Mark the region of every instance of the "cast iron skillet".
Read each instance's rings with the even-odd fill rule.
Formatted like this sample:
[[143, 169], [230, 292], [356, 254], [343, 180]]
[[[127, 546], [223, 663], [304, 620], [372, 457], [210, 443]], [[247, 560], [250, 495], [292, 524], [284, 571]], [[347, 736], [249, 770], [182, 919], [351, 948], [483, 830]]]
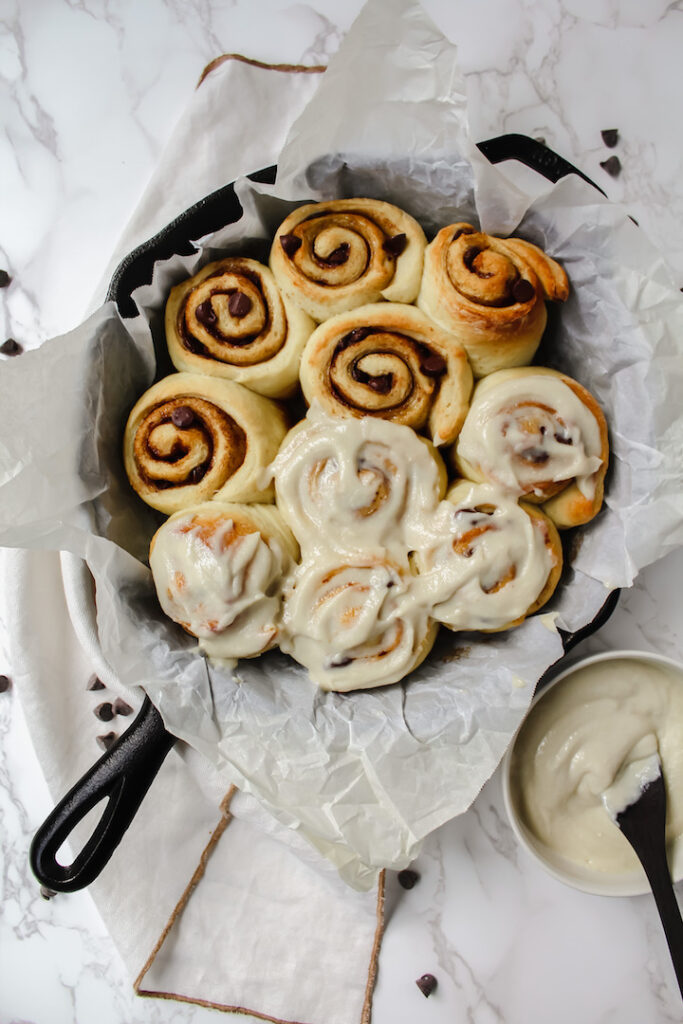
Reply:
[[[30, 866], [41, 884], [56, 892], [72, 892], [86, 887], [100, 874], [120, 842], [176, 738], [165, 729], [161, 716], [147, 696], [133, 723], [63, 798], [36, 833], [30, 849]], [[122, 318], [134, 317], [138, 311], [131, 294], [136, 288], [151, 281], [154, 263], [176, 254], [188, 255], [197, 251], [192, 241], [238, 220], [243, 211], [231, 183], [206, 197], [187, 210], [155, 236], [130, 253], [116, 269], [106, 298], [116, 302]], [[524, 135], [507, 134], [479, 144], [479, 148], [492, 164], [514, 159], [531, 168], [553, 183], [570, 174], [577, 175], [602, 192], [586, 175], [542, 144]], [[61, 865], [56, 858], [57, 853], [76, 825], [104, 798], [108, 799], [94, 832], [70, 865]], [[565, 653], [604, 624], [618, 603], [619, 591], [613, 591], [591, 624], [574, 633], [561, 632]], [[275, 181], [276, 166], [249, 175], [252, 180], [271, 184]]]

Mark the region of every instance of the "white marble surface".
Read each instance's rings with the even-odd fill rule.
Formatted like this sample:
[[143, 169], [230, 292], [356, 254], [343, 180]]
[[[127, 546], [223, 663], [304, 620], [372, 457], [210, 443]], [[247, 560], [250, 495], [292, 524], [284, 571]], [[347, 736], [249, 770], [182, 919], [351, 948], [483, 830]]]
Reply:
[[[4, 130], [0, 136], [0, 263], [14, 279], [0, 295], [1, 333], [28, 348], [79, 323], [111, 252], [205, 63], [222, 52], [238, 52], [266, 61], [325, 63], [362, 2], [294, 4], [285, 0], [195, 0], [191, 3], [121, 0], [2, 0], [0, 7], [0, 78]], [[652, 1024], [681, 1020], [680, 999], [651, 898], [605, 899], [580, 894], [551, 879], [517, 847], [504, 815], [498, 774], [466, 815], [439, 830], [426, 845], [416, 865], [422, 880], [408, 893], [390, 881], [389, 913], [374, 1004], [374, 1024], [526, 1022]], [[478, 3], [426, 0], [425, 7], [448, 36], [458, 42], [470, 97], [472, 133], [480, 139], [511, 130], [544, 137], [549, 145], [583, 169], [630, 212], [667, 255], [677, 284], [683, 286], [683, 138], [680, 132], [680, 54], [683, 50], [683, 14], [678, 4], [605, 0], [484, 0]], [[16, 692], [0, 693], [0, 808], [2, 864], [0, 879], [0, 1020], [46, 1024], [93, 1021], [131, 1024], [217, 1020], [216, 1011], [137, 998], [87, 893], [45, 901], [39, 897], [25, 861], [30, 837], [51, 806], [28, 739]], [[681, 553], [645, 570], [608, 624], [577, 653], [620, 647], [651, 649], [683, 660], [683, 637], [679, 581], [683, 575]], [[438, 976], [439, 990], [426, 1001], [412, 981], [427, 970]], [[612, 180], [598, 164], [614, 152], [623, 163], [621, 176]], [[600, 129], [617, 127], [620, 144], [613, 152], [602, 145]]]

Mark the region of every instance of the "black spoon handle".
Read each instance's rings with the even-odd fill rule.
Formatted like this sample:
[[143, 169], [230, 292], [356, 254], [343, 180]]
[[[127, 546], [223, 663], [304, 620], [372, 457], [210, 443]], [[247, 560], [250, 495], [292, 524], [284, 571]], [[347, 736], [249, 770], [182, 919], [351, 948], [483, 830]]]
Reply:
[[[63, 798], [36, 833], [31, 846], [30, 861], [33, 872], [44, 886], [57, 892], [71, 892], [84, 888], [98, 876], [109, 860], [131, 822], [176, 738], [165, 730], [162, 718], [149, 699], [145, 698], [142, 708], [133, 723]], [[61, 865], [56, 858], [59, 849], [85, 815], [104, 798], [109, 798], [92, 835], [70, 865]]]
[[664, 844], [651, 843], [636, 851], [648, 878], [654, 897], [669, 949], [671, 958], [681, 994], [683, 997], [683, 921], [672, 883], [667, 862]]

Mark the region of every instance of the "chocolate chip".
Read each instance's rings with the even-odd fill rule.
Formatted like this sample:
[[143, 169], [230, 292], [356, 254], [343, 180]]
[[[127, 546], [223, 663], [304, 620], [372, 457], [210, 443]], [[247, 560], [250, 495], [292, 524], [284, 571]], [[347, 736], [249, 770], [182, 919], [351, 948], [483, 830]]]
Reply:
[[389, 589], [395, 586], [395, 581], [393, 580], [389, 580], [386, 584], [386, 588]]
[[541, 465], [545, 463], [549, 460], [549, 454], [542, 449], [535, 447], [531, 447], [521, 452], [520, 457], [527, 462], [536, 465]]
[[0, 675], [0, 693], [7, 692], [11, 687], [11, 681], [8, 676], [4, 675]]
[[4, 355], [13, 356], [20, 354], [23, 350], [22, 346], [13, 338], [8, 338], [0, 347], [0, 352]]
[[126, 717], [130, 715], [133, 712], [133, 708], [125, 701], [121, 698], [116, 698], [113, 708], [115, 715], [120, 715]]
[[463, 257], [463, 261], [468, 270], [472, 271], [472, 265], [474, 260], [482, 250], [476, 246], [472, 246], [465, 250]]
[[99, 746], [104, 750], [110, 749], [117, 739], [117, 734], [112, 731], [96, 737], [96, 740]]
[[405, 233], [400, 233], [385, 239], [383, 246], [384, 250], [394, 257], [397, 257], [401, 255], [407, 246], [407, 237]]
[[351, 371], [352, 377], [358, 382], [368, 387], [372, 390], [379, 394], [387, 394], [391, 391], [393, 384], [393, 374], [389, 373], [372, 376], [354, 365]]
[[421, 362], [420, 367], [421, 371], [427, 376], [432, 377], [438, 377], [446, 373], [447, 367], [446, 359], [438, 353], [432, 352]]
[[572, 445], [573, 443], [572, 438], [566, 436], [559, 433], [554, 433], [554, 439], [559, 443], [565, 445]]
[[458, 229], [453, 236], [451, 240], [453, 242], [463, 235], [467, 235], [475, 233], [474, 228], [470, 227], [464, 227]]
[[2, 269], [0, 271], [0, 288], [6, 288], [10, 284], [12, 279], [6, 270]]
[[283, 234], [279, 238], [282, 248], [287, 256], [292, 257], [300, 247], [302, 244], [302, 239], [295, 235], [291, 234]]
[[611, 155], [607, 160], [600, 162], [600, 167], [604, 170], [611, 176], [617, 178], [621, 172], [622, 168], [620, 160], [616, 155]]
[[413, 888], [419, 880], [419, 876], [418, 873], [411, 869], [404, 869], [397, 874], [398, 882], [404, 889], [409, 890]]
[[104, 722], [110, 722], [114, 716], [114, 709], [112, 703], [108, 702], [105, 702], [98, 705], [94, 710], [95, 717]]
[[248, 314], [252, 307], [252, 301], [246, 294], [240, 291], [235, 291], [230, 296], [228, 302], [228, 310], [233, 317], [240, 319]]
[[203, 478], [206, 472], [206, 464], [204, 463], [193, 468], [188, 475], [188, 481], [193, 484], [199, 483]]
[[516, 302], [523, 303], [530, 301], [535, 296], [535, 290], [531, 282], [525, 279], [518, 279], [512, 287], [512, 296]]
[[423, 974], [415, 983], [425, 997], [429, 997], [434, 992], [437, 987], [437, 980], [433, 974]]
[[343, 349], [349, 345], [358, 343], [361, 341], [371, 333], [371, 328], [359, 327], [348, 333], [341, 341], [340, 345]]
[[217, 322], [217, 316], [212, 305], [211, 299], [207, 299], [196, 308], [195, 314], [197, 319], [204, 327], [209, 328], [213, 327]]
[[327, 266], [339, 266], [347, 262], [349, 255], [349, 243], [342, 243], [338, 248], [334, 250], [326, 257], [318, 257], [318, 263], [319, 262]]
[[40, 888], [40, 895], [44, 900], [48, 901], [58, 894], [56, 891], [49, 888], [47, 886], [41, 885]]
[[194, 423], [195, 417], [193, 410], [189, 407], [185, 405], [181, 405], [174, 408], [171, 414], [171, 420], [174, 425], [181, 429], [187, 429]]
[[102, 682], [97, 676], [93, 674], [88, 681], [85, 688], [89, 691], [95, 691], [105, 689], [105, 686]]
[[604, 143], [608, 148], [613, 148], [618, 144], [619, 138], [619, 134], [617, 129], [601, 130], [601, 136]]

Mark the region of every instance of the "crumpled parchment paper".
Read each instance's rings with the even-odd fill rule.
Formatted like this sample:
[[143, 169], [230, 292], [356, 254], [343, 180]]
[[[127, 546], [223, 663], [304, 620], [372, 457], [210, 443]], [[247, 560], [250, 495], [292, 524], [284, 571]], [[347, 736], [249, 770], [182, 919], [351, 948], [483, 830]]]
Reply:
[[[516, 189], [480, 155], [468, 135], [464, 84], [457, 70], [455, 49], [410, 0], [371, 0], [362, 11], [283, 147], [275, 187], [237, 181], [242, 219], [197, 243], [196, 255], [157, 262], [152, 282], [134, 293], [141, 315], [124, 322], [110, 302], [75, 330], [2, 367], [0, 385], [3, 425], [0, 440], [0, 544], [68, 550], [85, 557], [96, 580], [98, 629], [104, 654], [124, 686], [142, 685], [172, 731], [223, 768], [225, 776], [324, 854], [354, 887], [369, 889], [381, 867], [403, 868], [414, 857], [422, 839], [443, 822], [467, 809], [495, 769], [528, 707], [537, 680], [564, 650], [555, 625], [574, 630], [590, 622], [613, 588], [630, 586], [638, 570], [683, 542], [683, 496], [680, 486], [683, 421], [682, 303], [660, 256], [626, 214], [578, 178], [567, 178], [533, 198]], [[572, 290], [569, 302], [553, 313], [536, 361], [567, 371], [595, 394], [607, 414], [612, 448], [605, 507], [598, 519], [575, 535], [562, 584], [548, 608], [513, 631], [487, 636], [442, 632], [431, 657], [401, 685], [343, 695], [320, 692], [303, 669], [277, 651], [242, 664], [232, 673], [197, 656], [195, 641], [162, 617], [146, 562], [147, 544], [159, 518], [131, 492], [122, 467], [121, 442], [128, 410], [156, 376], [169, 371], [162, 333], [162, 308], [170, 287], [222, 253], [266, 258], [272, 234], [293, 204], [312, 199], [362, 194], [392, 201], [418, 218], [429, 235], [448, 222], [474, 219], [489, 233], [516, 233], [543, 247], [567, 269]]]

